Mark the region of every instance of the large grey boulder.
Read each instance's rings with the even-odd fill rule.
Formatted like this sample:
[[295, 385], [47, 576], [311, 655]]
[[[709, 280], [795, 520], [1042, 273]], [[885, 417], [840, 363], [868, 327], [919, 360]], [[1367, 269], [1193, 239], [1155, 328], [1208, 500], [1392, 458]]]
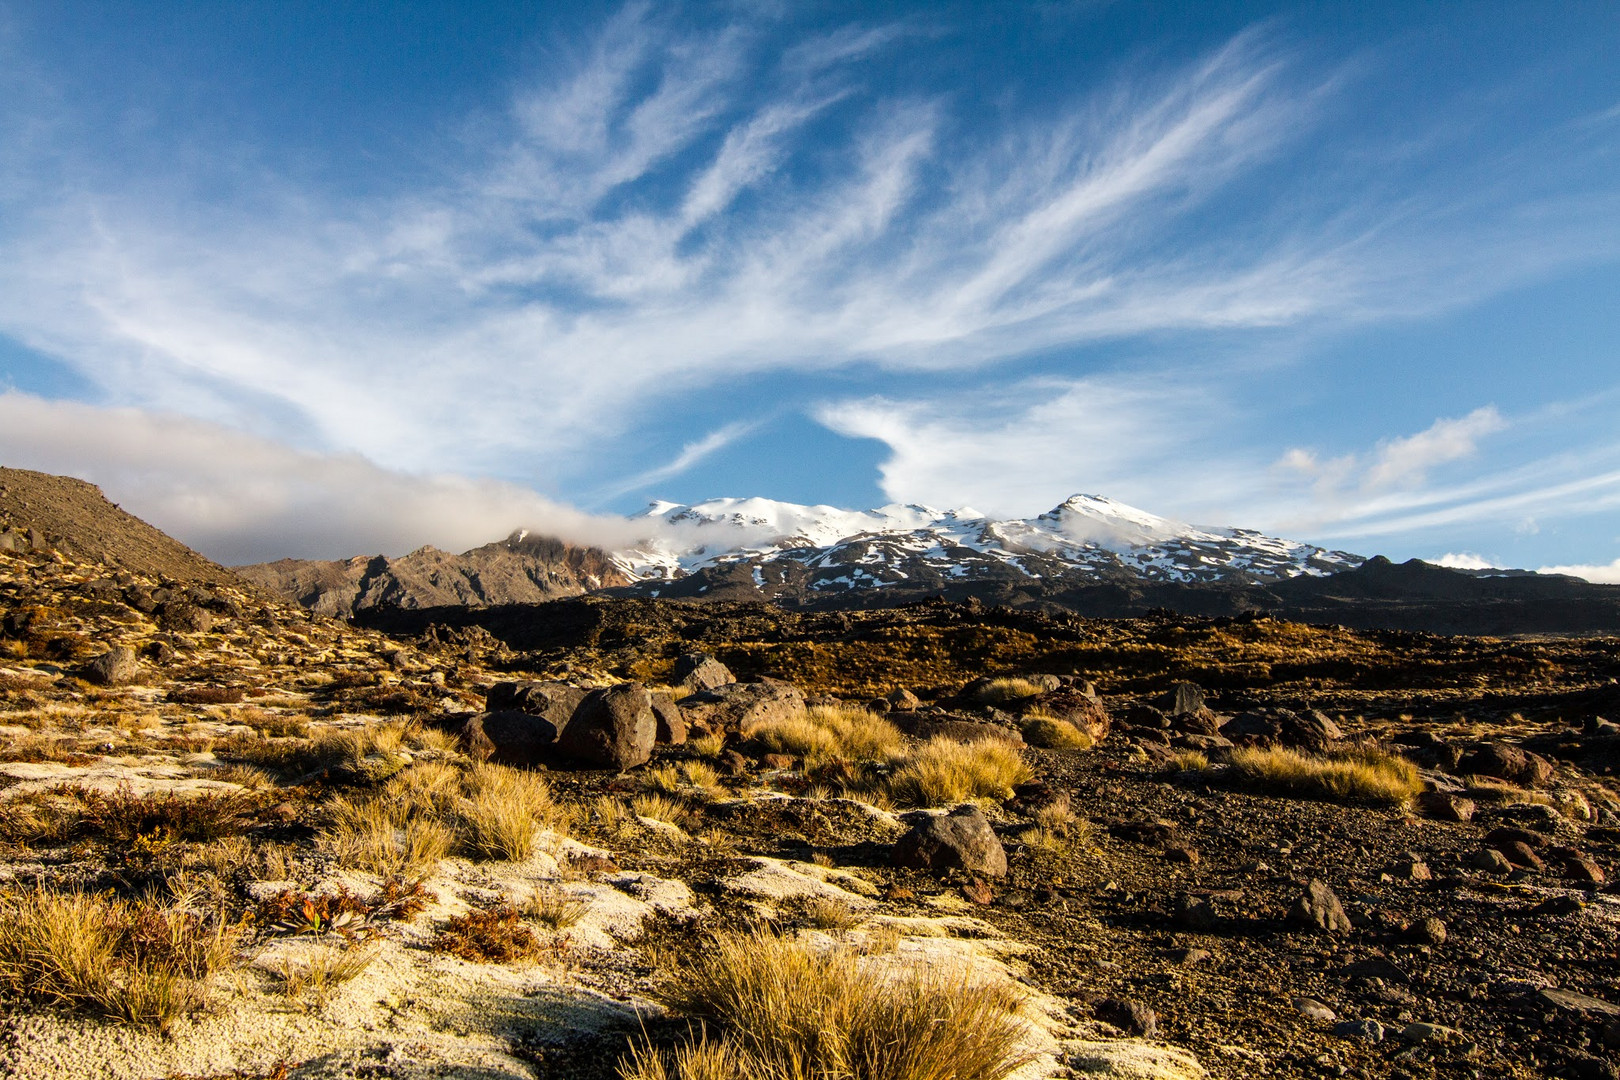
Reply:
[[666, 693], [651, 692], [649, 696], [656, 723], [655, 739], [657, 743], [669, 745], [683, 745], [688, 739], [688, 728], [686, 720], [674, 698]]
[[709, 654], [700, 652], [686, 654], [677, 659], [673, 671], [673, 677], [678, 684], [696, 691], [711, 690], [737, 681], [732, 672], [722, 663]]
[[495, 684], [486, 693], [486, 710], [492, 713], [510, 711], [522, 712], [545, 719], [559, 732], [565, 728], [576, 711], [590, 693], [586, 688], [556, 681], [522, 682], [507, 681]]
[[943, 816], [923, 815], [916, 819], [910, 830], [894, 844], [893, 855], [896, 865], [933, 871], [958, 870], [987, 877], [1004, 877], [1008, 870], [1007, 859], [1002, 845], [982, 812], [976, 806], [964, 805]]
[[559, 728], [547, 718], [516, 710], [502, 710], [475, 715], [466, 722], [459, 733], [462, 744], [472, 757], [508, 765], [532, 766], [544, 763], [551, 755], [559, 734]]
[[139, 674], [139, 665], [136, 655], [132, 649], [124, 646], [115, 646], [92, 661], [85, 670], [84, 676], [88, 681], [109, 686], [120, 685], [132, 681]]
[[1458, 772], [1463, 775], [1480, 775], [1494, 777], [1525, 787], [1541, 787], [1550, 782], [1553, 775], [1553, 768], [1550, 762], [1538, 755], [1513, 746], [1492, 743], [1476, 747], [1459, 763]]
[[556, 746], [558, 754], [583, 766], [623, 771], [646, 763], [650, 758], [656, 740], [657, 722], [649, 692], [640, 683], [625, 683], [590, 693], [560, 734]]
[[1171, 684], [1167, 690], [1151, 703], [1172, 717], [1188, 714], [1196, 714], [1207, 711], [1206, 693], [1197, 685], [1183, 680]]
[[765, 679], [755, 682], [726, 684], [682, 699], [679, 704], [689, 723], [716, 732], [744, 730], [758, 724], [794, 718], [805, 711], [805, 701], [802, 693], [791, 684], [771, 679]]

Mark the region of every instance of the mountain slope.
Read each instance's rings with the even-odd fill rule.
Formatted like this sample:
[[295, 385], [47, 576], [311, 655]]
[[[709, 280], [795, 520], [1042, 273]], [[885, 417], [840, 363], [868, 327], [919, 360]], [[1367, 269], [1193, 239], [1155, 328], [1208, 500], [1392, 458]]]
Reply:
[[79, 479], [26, 470], [0, 467], [0, 550], [55, 549], [73, 560], [102, 563], [122, 570], [189, 582], [240, 583], [236, 575], [107, 500], [98, 487]]
[[555, 539], [518, 532], [505, 539], [457, 555], [426, 546], [403, 557], [364, 556], [334, 561], [289, 559], [237, 568], [239, 574], [320, 614], [348, 616], [374, 607], [410, 609], [447, 606], [482, 606], [542, 602], [631, 583], [600, 549], [571, 546]]

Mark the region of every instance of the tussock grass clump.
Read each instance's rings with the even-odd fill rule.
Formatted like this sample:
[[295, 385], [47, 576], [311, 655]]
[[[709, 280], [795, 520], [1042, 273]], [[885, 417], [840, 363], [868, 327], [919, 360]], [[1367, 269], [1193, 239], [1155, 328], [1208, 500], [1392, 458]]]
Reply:
[[142, 840], [176, 840], [205, 842], [241, 832], [250, 823], [245, 819], [255, 808], [255, 801], [245, 793], [230, 791], [185, 795], [174, 793], [135, 794], [130, 786], [125, 785], [109, 793], [88, 790], [80, 794], [79, 829], [80, 834], [120, 844], [129, 844]]
[[555, 931], [562, 931], [576, 924], [588, 910], [589, 906], [587, 902], [556, 889], [538, 890], [524, 905], [522, 913], [525, 917], [540, 923]]
[[994, 678], [975, 693], [975, 700], [982, 704], [994, 706], [1008, 705], [1037, 696], [1045, 692], [1044, 687], [1030, 679], [1019, 677]]
[[1022, 733], [1025, 741], [1032, 746], [1049, 749], [1068, 749], [1072, 750], [1089, 749], [1094, 745], [1093, 739], [1070, 722], [1054, 717], [1037, 715], [1027, 717], [1022, 726]]
[[1212, 767], [1208, 757], [1203, 751], [1189, 750], [1183, 750], [1172, 755], [1165, 763], [1165, 769], [1170, 772], [1185, 773], [1200, 773], [1208, 771]]
[[1423, 790], [1418, 767], [1406, 759], [1369, 746], [1320, 756], [1285, 748], [1242, 748], [1231, 751], [1228, 758], [1236, 776], [1245, 781], [1305, 797], [1339, 801], [1364, 801], [1403, 806]]
[[701, 757], [710, 759], [719, 757], [725, 748], [725, 737], [723, 733], [709, 733], [689, 738], [687, 746]]
[[980, 799], [1010, 799], [1016, 785], [1026, 782], [1032, 774], [1015, 745], [993, 737], [964, 744], [940, 735], [900, 757], [888, 783], [891, 793], [898, 802], [916, 806], [936, 806]]
[[209, 923], [193, 913], [91, 893], [37, 891], [0, 895], [0, 987], [10, 998], [89, 1011], [138, 1024], [166, 1030], [175, 1020], [204, 1006], [203, 981], [232, 961], [237, 931], [219, 919]]
[[897, 751], [902, 742], [901, 733], [891, 722], [865, 708], [841, 705], [809, 707], [802, 715], [755, 725], [744, 733], [771, 752], [790, 754], [803, 757], [807, 766], [813, 767], [835, 760], [864, 761], [883, 760]]
[[1001, 1080], [1032, 1059], [1021, 1047], [1024, 1025], [1015, 1014], [1022, 1001], [1015, 987], [929, 969], [879, 967], [850, 948], [819, 951], [809, 944], [767, 934], [718, 935], [712, 946], [685, 957], [666, 981], [664, 995], [670, 1005], [715, 1024], [719, 1034], [703, 1033], [669, 1056], [644, 1048], [633, 1049], [619, 1064], [622, 1080], [718, 1080], [720, 1076], [797, 1080]]
[[282, 993], [289, 999], [298, 999], [307, 996], [317, 1005], [322, 1004], [336, 987], [357, 977], [367, 969], [375, 957], [373, 949], [318, 946], [297, 957], [284, 959], [278, 974], [281, 980]]
[[327, 805], [329, 824], [324, 835], [325, 843], [344, 864], [379, 875], [406, 876], [426, 874], [451, 852], [455, 842], [455, 832], [443, 818], [421, 813], [415, 801], [389, 794], [367, 798], [338, 797]]
[[476, 858], [523, 861], [534, 854], [536, 832], [543, 827], [560, 832], [565, 828], [566, 814], [554, 801], [549, 787], [540, 775], [495, 764], [480, 764], [466, 774], [467, 800], [461, 811], [461, 840], [463, 848]]
[[643, 794], [632, 798], [630, 805], [631, 810], [636, 816], [673, 825], [679, 826], [687, 814], [686, 807], [679, 801], [666, 796], [655, 794]]
[[533, 856], [538, 829], [565, 832], [568, 816], [540, 775], [487, 762], [466, 770], [445, 762], [424, 762], [403, 770], [378, 791], [342, 796], [327, 804], [328, 825], [323, 839], [344, 862], [382, 876], [408, 877], [428, 873], [439, 860], [456, 851], [475, 859], [521, 861]]

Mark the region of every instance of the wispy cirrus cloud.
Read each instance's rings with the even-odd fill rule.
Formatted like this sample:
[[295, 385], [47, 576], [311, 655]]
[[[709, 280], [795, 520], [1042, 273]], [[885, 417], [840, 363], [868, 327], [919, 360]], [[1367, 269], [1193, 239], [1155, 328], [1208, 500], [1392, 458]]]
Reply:
[[[12, 78], [0, 130], [29, 133], [0, 152], [0, 331], [72, 366], [111, 403], [211, 422], [317, 454], [357, 453], [387, 471], [500, 475], [576, 496], [664, 482], [733, 444], [750, 420], [705, 419], [713, 432], [669, 454], [670, 439], [637, 441], [673, 402], [771, 377], [884, 376], [884, 398], [857, 388], [816, 414], [833, 430], [889, 443], [883, 485], [895, 498], [1035, 509], [1075, 488], [1103, 490], [1187, 517], [1201, 506], [1324, 528], [1377, 528], [1530, 497], [1500, 475], [1473, 494], [1429, 481], [1511, 420], [1484, 409], [1345, 457], [1300, 448], [1291, 478], [1245, 430], [1260, 392], [1242, 371], [1202, 369], [1157, 347], [1168, 338], [1433, 313], [1556, 268], [1620, 252], [1620, 194], [1612, 183], [1553, 190], [1536, 182], [1606, 153], [1610, 133], [1588, 124], [1582, 147], [1460, 161], [1437, 182], [1402, 187], [1378, 165], [1301, 164], [1355, 77], [1313, 61], [1271, 28], [1241, 34], [1182, 64], [1129, 64], [1034, 107], [991, 108], [967, 124], [959, 81], [876, 77], [876, 62], [954, 31], [930, 22], [851, 25], [785, 42], [766, 19], [694, 28], [648, 6], [628, 6], [583, 39], [550, 43], [547, 66], [516, 86], [503, 106], [352, 189], [293, 177], [267, 148], [191, 148], [175, 170], [125, 167], [51, 98], [48, 73]], [[1152, 363], [1102, 372], [1085, 350], [1119, 340], [1139, 342]], [[1061, 349], [1059, 376], [999, 373]], [[740, 393], [736, 410], [758, 415], [778, 404]], [[966, 391], [942, 391], [930, 377], [945, 372]]]
[[170, 408], [414, 468], [432, 465], [488, 471], [521, 452], [539, 468], [568, 468], [590, 440], [623, 433], [631, 415], [669, 394], [738, 374], [872, 364], [912, 370], [992, 364], [1037, 348], [1169, 327], [1275, 325], [1369, 299], [1364, 271], [1342, 244], [1305, 244], [1301, 235], [1238, 245], [1212, 238], [1201, 258], [1163, 244], [1169, 229], [1312, 122], [1312, 103], [1280, 51], [1249, 34], [1183, 70], [1125, 80], [1041, 123], [1013, 117], [990, 133], [955, 128], [945, 98], [924, 93], [888, 99], [864, 85], [860, 61], [897, 41], [901, 28], [852, 28], [773, 53], [747, 23], [699, 36], [631, 7], [609, 22], [570, 64], [516, 93], [505, 118], [458, 150], [450, 181], [365, 198], [296, 188], [269, 175], [223, 177], [241, 193], [201, 212], [154, 177], [107, 175], [83, 146], [58, 146], [80, 179], [59, 202], [30, 202], [7, 237], [0, 325], [27, 344], [65, 359], [119, 401]]

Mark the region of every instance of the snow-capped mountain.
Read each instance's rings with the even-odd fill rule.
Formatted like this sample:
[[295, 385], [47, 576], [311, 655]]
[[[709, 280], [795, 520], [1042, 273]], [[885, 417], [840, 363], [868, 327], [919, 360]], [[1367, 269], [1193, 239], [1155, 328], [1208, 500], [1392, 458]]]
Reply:
[[1032, 519], [994, 520], [968, 508], [945, 511], [918, 505], [892, 505], [862, 512], [760, 499], [719, 499], [688, 506], [659, 502], [647, 509], [652, 540], [612, 555], [615, 565], [652, 595], [691, 591], [660, 586], [697, 577], [711, 584], [746, 585], [745, 572], [758, 592], [766, 596], [903, 587], [904, 592], [970, 582], [1049, 581], [1071, 583], [1130, 580], [1161, 583], [1260, 582], [1329, 574], [1361, 565], [1363, 557], [1234, 528], [1197, 527], [1161, 517], [1101, 496], [1079, 495]]

